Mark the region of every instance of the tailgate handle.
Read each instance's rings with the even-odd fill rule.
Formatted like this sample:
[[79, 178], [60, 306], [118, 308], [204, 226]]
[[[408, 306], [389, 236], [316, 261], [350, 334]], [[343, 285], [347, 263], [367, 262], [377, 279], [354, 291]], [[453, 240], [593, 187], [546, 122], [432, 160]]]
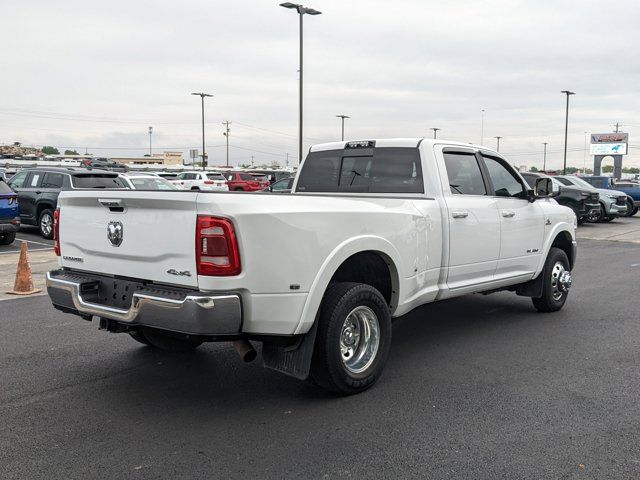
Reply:
[[112, 212], [124, 212], [124, 208], [125, 206], [124, 202], [120, 199], [98, 199], [98, 202], [102, 205], [108, 208]]

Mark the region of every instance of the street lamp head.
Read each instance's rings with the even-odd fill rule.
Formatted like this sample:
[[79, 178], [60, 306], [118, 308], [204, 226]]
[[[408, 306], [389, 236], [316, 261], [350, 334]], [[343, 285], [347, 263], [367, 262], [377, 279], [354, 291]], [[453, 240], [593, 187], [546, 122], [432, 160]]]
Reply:
[[340, 114], [341, 115], [336, 115], [337, 119], [338, 118], [348, 119], [352, 117], [346, 115]]
[[210, 94], [204, 93], [192, 92], [191, 95], [199, 96], [204, 97], [212, 97], [215, 96]]
[[285, 8], [296, 9], [303, 6], [289, 2], [284, 2], [279, 5]]
[[564, 90], [560, 92], [563, 93], [567, 95], [567, 96], [571, 95], [575, 95], [575, 92], [570, 91], [568, 90]]
[[303, 14], [304, 13], [311, 15], [318, 15], [322, 13], [322, 12], [319, 11], [311, 8], [304, 8]]

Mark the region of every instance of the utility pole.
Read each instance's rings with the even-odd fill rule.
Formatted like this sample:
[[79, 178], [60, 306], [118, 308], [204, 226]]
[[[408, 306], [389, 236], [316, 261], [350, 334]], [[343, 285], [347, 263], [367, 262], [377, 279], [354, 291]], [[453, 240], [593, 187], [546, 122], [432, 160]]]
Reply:
[[336, 117], [341, 119], [341, 140], [344, 141], [344, 120], [347, 118], [352, 118], [348, 116], [343, 114], [339, 114], [341, 115], [336, 115]]
[[619, 127], [623, 126], [618, 122], [615, 124], [615, 133], [619, 133]]
[[152, 137], [153, 127], [151, 126], [148, 127], [149, 139], [149, 155], [151, 158], [152, 154]]
[[545, 172], [546, 170], [546, 158], [547, 148], [548, 142], [543, 142], [544, 147], [543, 160], [543, 167], [542, 171]]
[[252, 154], [251, 159], [251, 165], [253, 168], [254, 164], [254, 157]]
[[485, 111], [483, 108], [481, 111], [481, 139], [480, 143], [481, 147], [483, 145], [484, 137], [484, 115]]
[[496, 136], [493, 138], [496, 138], [497, 142], [497, 146], [496, 151], [499, 152], [500, 144], [500, 139], [504, 138], [500, 136]]
[[433, 139], [436, 139], [437, 137], [437, 131], [442, 130], [439, 128], [433, 127], [429, 129], [433, 130]]
[[286, 165], [288, 168], [289, 162], [289, 154], [287, 151], [286, 156]]
[[204, 97], [213, 97], [213, 95], [205, 93], [195, 93], [195, 92], [190, 95], [200, 96], [201, 98], [202, 125], [202, 170], [204, 171], [206, 167], [207, 162], [206, 158], [205, 141], [205, 128], [204, 105]]
[[229, 125], [233, 122], [227, 121], [222, 122], [222, 123], [226, 128], [226, 132], [222, 133], [226, 138], [226, 166], [229, 167], [229, 140], [230, 130]]
[[566, 94], [566, 105], [565, 128], [564, 145], [563, 168], [563, 175], [566, 175], [567, 145], [568, 125], [568, 121], [569, 99], [570, 95], [575, 95], [575, 93], [568, 90], [565, 90], [560, 92]]
[[585, 130], [584, 135], [584, 141], [583, 160], [583, 175], [585, 175], [586, 171], [586, 162], [587, 142], [587, 133]]

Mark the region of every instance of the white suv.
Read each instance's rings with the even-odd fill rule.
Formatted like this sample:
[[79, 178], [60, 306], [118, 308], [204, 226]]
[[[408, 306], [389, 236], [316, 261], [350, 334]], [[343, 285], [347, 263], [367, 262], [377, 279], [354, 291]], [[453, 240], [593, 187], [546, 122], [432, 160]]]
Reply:
[[229, 190], [226, 179], [221, 173], [201, 171], [199, 172], [184, 172], [179, 174], [177, 178], [170, 181], [175, 185], [185, 190], [216, 191], [227, 191]]

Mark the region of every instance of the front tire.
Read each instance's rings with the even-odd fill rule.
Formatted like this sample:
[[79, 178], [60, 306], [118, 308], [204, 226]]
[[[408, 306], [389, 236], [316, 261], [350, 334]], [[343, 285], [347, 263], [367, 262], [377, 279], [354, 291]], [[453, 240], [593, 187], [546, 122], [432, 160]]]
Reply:
[[[634, 202], [628, 198], [627, 199], [627, 213], [624, 215], [627, 217], [633, 216], [637, 211], [634, 206]], [[634, 211], [635, 208], [635, 213]]]
[[542, 296], [538, 298], [532, 298], [533, 306], [540, 312], [554, 312], [560, 310], [566, 301], [571, 283], [571, 278], [569, 262], [566, 253], [562, 250], [552, 246], [548, 255], [541, 275], [543, 275], [543, 289]]
[[53, 213], [51, 209], [46, 209], [41, 212], [39, 217], [38, 224], [41, 236], [46, 239], [53, 239], [54, 235], [54, 222]]
[[368, 285], [349, 282], [332, 284], [325, 294], [320, 311], [319, 321], [311, 368], [311, 378], [317, 384], [327, 390], [344, 395], [360, 393], [373, 385], [381, 375], [386, 362], [391, 342], [391, 315], [387, 303], [378, 290]]

